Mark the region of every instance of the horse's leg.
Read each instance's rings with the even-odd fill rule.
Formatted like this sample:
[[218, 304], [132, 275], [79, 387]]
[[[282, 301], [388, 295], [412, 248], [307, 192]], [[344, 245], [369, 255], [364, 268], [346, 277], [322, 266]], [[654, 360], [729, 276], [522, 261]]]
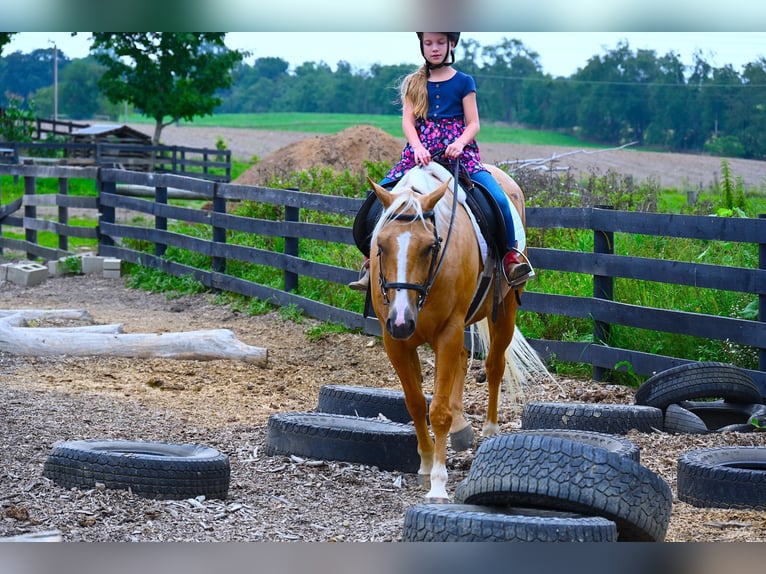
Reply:
[[469, 422], [465, 419], [463, 398], [465, 381], [468, 363], [468, 352], [464, 345], [460, 358], [454, 371], [455, 373], [450, 400], [450, 407], [452, 415], [452, 421], [449, 433], [451, 446], [454, 450], [459, 451], [466, 450], [472, 446], [475, 436], [472, 428]]
[[390, 360], [400, 380], [404, 393], [406, 406], [413, 421], [418, 443], [418, 451], [421, 461], [418, 473], [421, 481], [425, 484], [432, 471], [434, 454], [434, 444], [428, 429], [427, 414], [427, 402], [422, 389], [422, 370], [417, 348], [405, 345], [385, 335], [384, 340], [385, 347]]
[[430, 410], [430, 419], [431, 427], [434, 437], [434, 449], [433, 467], [431, 473], [431, 488], [425, 497], [437, 501], [449, 501], [446, 487], [448, 475], [446, 466], [448, 433], [452, 424], [452, 415], [451, 400], [455, 377], [455, 357], [462, 357], [464, 350], [463, 323], [458, 326], [447, 326], [440, 333], [437, 340], [432, 343], [435, 355], [435, 367], [434, 390]]
[[499, 433], [498, 416], [499, 392], [506, 365], [506, 351], [511, 343], [515, 327], [517, 307], [514, 293], [512, 291], [506, 298], [504, 304], [504, 311], [501, 311], [496, 322], [490, 321], [489, 327], [490, 335], [490, 341], [488, 353], [485, 362], [485, 366], [488, 389], [488, 400], [486, 416], [482, 429], [483, 436], [491, 436]]

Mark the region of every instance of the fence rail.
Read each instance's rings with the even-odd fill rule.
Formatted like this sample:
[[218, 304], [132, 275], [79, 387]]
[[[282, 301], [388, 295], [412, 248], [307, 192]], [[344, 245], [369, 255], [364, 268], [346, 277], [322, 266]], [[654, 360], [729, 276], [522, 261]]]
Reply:
[[[0, 165], [0, 174], [24, 178], [25, 197], [0, 207], [0, 231], [8, 227], [23, 228], [25, 240], [0, 237], [0, 248], [26, 252], [28, 256], [49, 259], [68, 254], [68, 237], [98, 238], [100, 254], [159, 269], [176, 276], [191, 275], [207, 287], [272, 301], [279, 306], [296, 305], [313, 317], [380, 335], [378, 319], [305, 298], [294, 291], [303, 276], [344, 285], [357, 277], [355, 270], [315, 262], [299, 257], [300, 240], [319, 240], [333, 243], [354, 244], [350, 227], [301, 222], [300, 212], [305, 209], [353, 217], [362, 203], [361, 199], [312, 194], [299, 191], [236, 185], [170, 174], [87, 168], [11, 165]], [[635, 374], [646, 375], [691, 361], [603, 345], [612, 326], [617, 325], [722, 340], [756, 348], [759, 354], [759, 369], [749, 371], [766, 397], [766, 218], [736, 219], [623, 212], [600, 208], [527, 208], [527, 223], [530, 228], [590, 229], [594, 235], [594, 252], [580, 252], [554, 248], [530, 248], [530, 255], [538, 269], [592, 275], [595, 296], [583, 297], [529, 291], [524, 294], [522, 311], [593, 320], [593, 342], [529, 340], [543, 356], [555, 356], [559, 361], [591, 364], [597, 381], [618, 365], [630, 365]], [[758, 298], [759, 320], [748, 320], [666, 309], [651, 308], [613, 301], [614, 282], [617, 277], [752, 294]], [[758, 269], [737, 268], [618, 255], [612, 253], [615, 233], [726, 241], [760, 245]], [[282, 274], [284, 286], [276, 288], [241, 279], [227, 273], [227, 263], [235, 261], [267, 266]], [[228, 213], [230, 202], [244, 200], [275, 205], [284, 208], [284, 221], [247, 218]], [[279, 252], [226, 243], [229, 230], [285, 239], [285, 251]], [[168, 260], [164, 255], [170, 246], [195, 252], [211, 257], [211, 269], [200, 269]], [[167, 203], [169, 189], [179, 189], [208, 201], [211, 209], [201, 210]], [[99, 198], [68, 196], [67, 180], [77, 177], [96, 180]], [[92, 209], [99, 222], [97, 229], [68, 225], [69, 208]], [[209, 227], [203, 238], [184, 234], [167, 225], [170, 220]], [[121, 209], [142, 214], [144, 221], [153, 220], [153, 227], [143, 227], [115, 217]], [[38, 178], [57, 178], [59, 194], [35, 194]], [[59, 234], [59, 249], [41, 247], [36, 240], [39, 230]], [[151, 198], [125, 196], [120, 189], [132, 186], [152, 188]], [[56, 222], [38, 217], [37, 208], [58, 206]], [[152, 244], [153, 253], [128, 248], [128, 238]]]
[[179, 174], [214, 181], [231, 182], [231, 151], [206, 148], [195, 148], [180, 146], [174, 146], [100, 142], [96, 143], [76, 142], [1, 142], [0, 147], [0, 164], [37, 164], [67, 166], [91, 166], [126, 169], [136, 171]]

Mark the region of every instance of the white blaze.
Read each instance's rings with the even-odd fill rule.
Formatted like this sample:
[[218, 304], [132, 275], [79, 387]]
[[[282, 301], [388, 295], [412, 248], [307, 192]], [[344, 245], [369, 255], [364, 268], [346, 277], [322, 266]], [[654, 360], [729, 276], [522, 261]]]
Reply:
[[[407, 281], [406, 272], [407, 274], [407, 254], [409, 247], [411, 236], [411, 232], [404, 232], [398, 238], [398, 247], [396, 256], [397, 260], [397, 267], [396, 282], [402, 283]], [[406, 290], [396, 290], [394, 294], [393, 305], [393, 311], [396, 325], [401, 324], [402, 320], [409, 305], [408, 295]]]

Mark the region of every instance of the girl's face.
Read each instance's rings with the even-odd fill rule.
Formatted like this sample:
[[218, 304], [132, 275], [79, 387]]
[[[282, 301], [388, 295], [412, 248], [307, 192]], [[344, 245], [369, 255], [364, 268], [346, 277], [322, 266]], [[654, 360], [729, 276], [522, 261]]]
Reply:
[[451, 47], [450, 43], [446, 34], [442, 33], [424, 32], [422, 42], [423, 52], [429, 63], [436, 65], [442, 63], [449, 54]]

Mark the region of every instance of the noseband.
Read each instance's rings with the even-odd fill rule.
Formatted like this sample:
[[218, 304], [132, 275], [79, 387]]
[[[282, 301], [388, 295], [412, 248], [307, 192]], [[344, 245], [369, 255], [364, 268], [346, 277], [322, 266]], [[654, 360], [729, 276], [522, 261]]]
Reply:
[[452, 232], [457, 207], [458, 189], [457, 185], [460, 163], [458, 159], [455, 166], [455, 173], [453, 179], [453, 201], [450, 222], [446, 239], [443, 250], [441, 249], [442, 239], [437, 232], [435, 215], [433, 209], [419, 214], [395, 214], [389, 218], [387, 222], [394, 221], [414, 222], [420, 220], [430, 222], [433, 228], [434, 242], [428, 275], [422, 284], [403, 282], [387, 282], [382, 271], [382, 255], [380, 247], [378, 247], [377, 256], [379, 260], [379, 281], [384, 304], [389, 306], [388, 289], [403, 289], [416, 291], [418, 295], [416, 306], [419, 311], [424, 304], [444, 259]]

